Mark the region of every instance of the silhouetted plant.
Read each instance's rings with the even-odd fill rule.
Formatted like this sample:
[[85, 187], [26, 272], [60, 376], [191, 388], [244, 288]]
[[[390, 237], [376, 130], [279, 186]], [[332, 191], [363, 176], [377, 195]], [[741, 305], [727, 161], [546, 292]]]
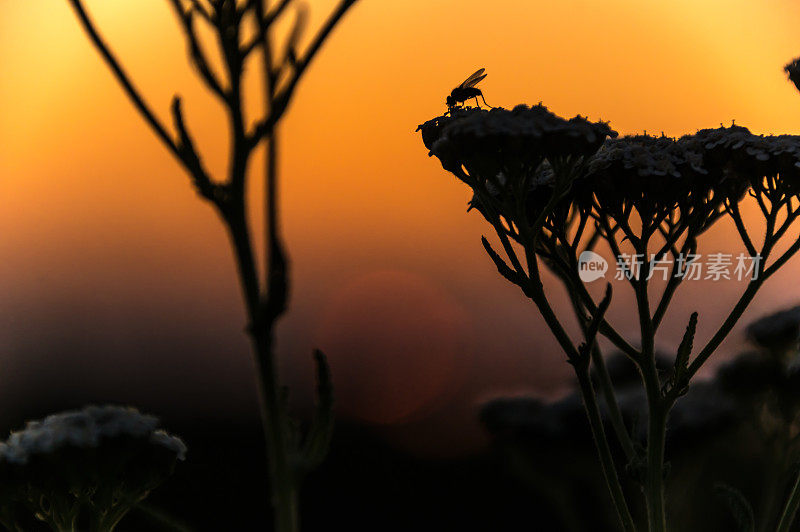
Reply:
[[171, 474], [177, 461], [185, 459], [186, 447], [180, 439], [157, 428], [159, 421], [156, 417], [140, 414], [136, 409], [113, 406], [92, 407], [51, 415], [40, 421], [29, 421], [23, 430], [12, 433], [6, 441], [0, 444], [0, 469], [3, 477], [0, 522], [10, 531], [24, 530], [25, 517], [32, 516], [45, 523], [55, 532], [86, 530], [112, 532], [125, 515]]
[[[515, 475], [548, 501], [555, 500], [554, 506], [565, 529], [573, 531], [615, 529], [618, 522], [614, 508], [605, 508], [607, 489], [595, 458], [596, 454], [580, 391], [577, 387], [567, 395], [549, 403], [530, 397], [495, 398], [483, 406], [480, 417], [491, 436], [496, 450]], [[741, 441], [750, 441], [736, 436], [735, 431], [741, 417], [731, 396], [725, 393], [715, 380], [694, 384], [673, 409], [670, 416], [667, 444], [670, 450], [670, 481], [666, 497], [672, 504], [670, 523], [673, 530], [699, 530], [707, 524], [710, 529], [726, 517], [724, 510], [704, 488], [710, 488], [714, 481], [724, 480], [738, 486], [738, 477], [714, 476], [706, 458], [717, 444], [732, 452], [740, 452]], [[642, 386], [638, 369], [624, 354], [614, 353], [606, 362], [620, 413], [636, 448], [646, 445], [648, 409], [646, 393]], [[644, 470], [629, 470], [619, 478], [626, 494], [635, 492], [644, 479], [640, 476]], [[634, 519], [644, 514], [644, 504], [640, 497], [627, 498]], [[605, 431], [614, 431], [607, 403], [598, 401]], [[709, 475], [708, 486], [698, 485], [687, 494], [686, 486], [704, 472]], [[657, 358], [658, 371], [666, 373], [672, 361], [662, 353]], [[614, 461], [626, 460], [622, 448], [612, 445]], [[595, 386], [600, 385], [595, 371], [591, 378]], [[576, 506], [582, 507], [581, 515], [574, 515]], [[752, 450], [748, 447], [741, 455], [750, 456]], [[586, 504], [590, 500], [599, 501], [594, 507]], [[711, 513], [704, 503], [715, 505]]]
[[[674, 530], [721, 529], [723, 522], [740, 520], [741, 530], [775, 530], [782, 513], [782, 496], [788, 491], [800, 453], [800, 345], [800, 306], [768, 315], [750, 324], [745, 331], [756, 348], [744, 350], [718, 368], [715, 376], [692, 385], [671, 411], [667, 436], [671, 465], [667, 499], [671, 501], [670, 524]], [[579, 518], [574, 515], [574, 507], [604, 488], [587, 475], [587, 458], [592, 446], [579, 390], [549, 403], [529, 397], [498, 398], [485, 404], [480, 415], [502, 456], [512, 465], [515, 474], [553, 503], [568, 530], [603, 529], [612, 517], [595, 510]], [[647, 400], [635, 364], [619, 352], [608, 359], [607, 365], [623, 419], [637, 445], [646, 441]], [[656, 357], [660, 374], [668, 374], [671, 360], [662, 355]], [[601, 402], [601, 414], [606, 430], [613, 430], [608, 408]], [[621, 479], [628, 490], [636, 481], [630, 476]], [[634, 516], [640, 509], [636, 501], [630, 500]]]
[[[636, 529], [604, 426], [594, 387], [598, 386], [607, 405], [610, 424], [626, 456], [628, 474], [640, 482], [646, 504], [649, 531], [666, 530], [664, 495], [666, 423], [674, 405], [687, 391], [690, 381], [727, 336], [764, 282], [800, 249], [800, 241], [791, 242], [780, 254], [775, 250], [800, 213], [800, 136], [757, 136], [740, 126], [705, 130], [677, 139], [644, 135], [619, 137], [603, 122], [591, 122], [579, 116], [567, 121], [540, 105], [511, 109], [458, 108], [419, 126], [424, 144], [444, 168], [469, 185], [475, 195], [470, 203], [492, 226], [505, 252], [505, 259], [483, 238], [483, 246], [500, 273], [534, 302], [576, 372], [578, 384], [607, 485], [624, 530]], [[658, 370], [655, 346], [657, 333], [674, 294], [685, 278], [686, 258], [696, 253], [701, 235], [726, 215], [732, 219], [752, 265], [744, 292], [709, 341], [692, 355], [698, 316], [694, 312], [667, 375]], [[640, 347], [635, 347], [604, 317], [613, 297], [610, 283], [601, 301], [594, 300], [580, 276], [580, 254], [594, 249], [602, 241], [620, 261], [628, 249], [643, 259], [639, 265], [620, 265], [636, 299]], [[631, 360], [640, 373], [647, 410], [646, 446], [634, 441], [621, 413], [615, 389], [596, 339], [600, 333]], [[582, 342], [573, 341], [552, 307], [541, 280], [540, 261], [564, 284], [582, 331]], [[755, 202], [764, 218], [764, 241], [759, 245], [750, 237], [754, 230], [741, 217], [740, 203], [749, 199]], [[667, 267], [670, 275], [659, 298], [652, 301], [651, 277], [657, 261]], [[592, 364], [596, 378], [589, 377]]]
[[[331, 32], [356, 0], [341, 0], [304, 51], [298, 47], [306, 19], [304, 5], [290, 0], [279, 0], [273, 5], [265, 0], [168, 0], [174, 10], [185, 36], [191, 62], [209, 91], [220, 101], [228, 115], [231, 144], [228, 174], [222, 181], [213, 179], [206, 168], [185, 123], [180, 98], [176, 95], [171, 106], [174, 132], [161, 123], [103, 39], [88, 15], [81, 0], [69, 0], [84, 29], [133, 104], [157, 136], [189, 174], [198, 193], [215, 207], [225, 225], [234, 250], [249, 322], [248, 327], [259, 372], [262, 418], [267, 449], [275, 527], [280, 532], [298, 530], [298, 492], [302, 477], [324, 459], [332, 433], [332, 394], [329, 370], [324, 355], [317, 350], [314, 355], [317, 367], [318, 395], [316, 414], [305, 437], [301, 437], [289, 415], [286, 390], [280, 385], [273, 350], [275, 324], [286, 310], [289, 294], [289, 265], [280, 230], [277, 189], [278, 124], [286, 111], [301, 78]], [[262, 283], [259, 277], [246, 210], [247, 168], [253, 154], [262, 142], [266, 143], [266, 281]], [[264, 114], [251, 125], [246, 122], [242, 90], [245, 69], [256, 57], [260, 58], [260, 70], [264, 85]], [[215, 34], [224, 67], [224, 75], [218, 75], [210, 65], [204, 44], [198, 35], [198, 24], [204, 24]], [[293, 3], [298, 7], [295, 23], [282, 49], [277, 49], [272, 36], [274, 25]]]

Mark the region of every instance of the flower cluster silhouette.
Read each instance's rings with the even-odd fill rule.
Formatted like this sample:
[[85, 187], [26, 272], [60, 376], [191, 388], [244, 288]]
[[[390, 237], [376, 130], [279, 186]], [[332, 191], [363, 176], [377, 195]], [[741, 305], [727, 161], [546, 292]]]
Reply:
[[[483, 237], [484, 248], [500, 274], [533, 301], [575, 370], [580, 392], [607, 484], [623, 530], [635, 530], [628, 494], [623, 490], [604, 424], [604, 407], [617, 440], [624, 451], [627, 473], [639, 482], [646, 504], [647, 526], [652, 532], [666, 530], [667, 517], [664, 496], [666, 424], [677, 403], [687, 392], [692, 379], [731, 331], [761, 286], [800, 249], [800, 241], [786, 236], [799, 214], [800, 137], [791, 135], [763, 136], [737, 125], [702, 130], [677, 138], [644, 134], [619, 137], [605, 122], [593, 122], [583, 117], [559, 118], [541, 104], [504, 109], [456, 108], [417, 127], [430, 156], [436, 156], [443, 168], [471, 187], [474, 196], [468, 205], [482, 214], [497, 235], [504, 257]], [[679, 274], [686, 257], [697, 252], [701, 236], [723, 218], [731, 219], [755, 269], [741, 296], [711, 338], [696, 350], [694, 343], [699, 316], [694, 312], [667, 372], [661, 371], [655, 347], [658, 330], [684, 277]], [[638, 275], [624, 275], [635, 296], [639, 338], [627, 340], [605, 316], [613, 296], [611, 283], [600, 301], [594, 300], [581, 275], [579, 257], [603, 242], [618, 259], [628, 249], [645, 260]], [[646, 405], [647, 428], [644, 446], [634, 436], [597, 340], [600, 334], [629, 359], [641, 376], [640, 400]], [[582, 340], [574, 340], [553, 308], [542, 279], [540, 264], [552, 271], [565, 288], [581, 330]], [[668, 263], [671, 273], [660, 294], [655, 293], [649, 275], [654, 259]], [[742, 216], [740, 203], [753, 200], [763, 218], [754, 224]], [[795, 498], [789, 499], [782, 522], [791, 522]], [[763, 226], [763, 244], [752, 237]], [[792, 77], [798, 68], [795, 62], [786, 69]], [[600, 390], [606, 406], [599, 406], [596, 389]]]
[[89, 406], [82, 409], [50, 415], [42, 420], [29, 421], [23, 429], [12, 433], [0, 446], [0, 470], [3, 476], [0, 521], [8, 530], [21, 530], [26, 517], [32, 516], [48, 525], [56, 532], [80, 529], [87, 529], [110, 532], [128, 512], [171, 475], [176, 463], [185, 459], [187, 450], [183, 440], [158, 428], [160, 422], [156, 417], [142, 414], [133, 408], [114, 406]]

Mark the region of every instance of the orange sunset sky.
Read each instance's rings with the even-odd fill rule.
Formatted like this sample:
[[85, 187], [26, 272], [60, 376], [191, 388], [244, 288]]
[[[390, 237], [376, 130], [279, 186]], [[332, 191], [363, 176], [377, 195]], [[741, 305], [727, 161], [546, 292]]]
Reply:
[[[570, 370], [530, 304], [496, 274], [479, 243], [487, 228], [476, 213], [465, 213], [469, 191], [429, 158], [414, 128], [442, 111], [448, 91], [479, 67], [488, 68], [482, 87], [490, 105], [507, 107], [541, 101], [561, 116], [585, 115], [609, 121], [619, 133], [650, 132], [676, 136], [734, 120], [758, 133], [800, 133], [800, 95], [785, 78], [781, 66], [800, 53], [800, 3], [788, 0], [562, 0], [555, 2], [520, 0], [359, 0], [312, 65], [281, 128], [284, 223], [294, 268], [293, 308], [280, 325], [279, 350], [284, 374], [302, 410], [311, 389], [310, 351], [316, 345], [330, 354], [341, 416], [373, 422], [398, 443], [437, 452], [478, 433], [474, 405], [497, 393], [558, 394], [569, 381]], [[185, 176], [133, 110], [86, 39], [65, 0], [0, 0], [0, 404], [22, 412], [36, 394], [48, 391], [79, 399], [125, 401], [168, 412], [191, 412], [193, 416], [255, 415], [255, 394], [238, 285], [225, 235], [213, 211], [196, 196]], [[172, 94], [181, 93], [188, 121], [211, 168], [221, 174], [226, 160], [225, 117], [188, 68], [185, 47], [166, 0], [86, 0], [91, 14], [148, 99], [166, 121]], [[679, 292], [659, 343], [667, 349], [677, 342], [691, 310], [700, 310], [701, 334], [707, 335], [743, 287], [732, 281]], [[799, 302], [797, 259], [769, 281], [745, 317], [749, 318]], [[738, 252], [726, 221], [706, 239], [705, 250]], [[336, 2], [309, 1], [314, 29]], [[610, 316], [633, 334], [621, 296]], [[438, 443], [420, 440], [419, 433], [436, 426]], [[732, 352], [742, 335], [737, 329], [721, 354]]]

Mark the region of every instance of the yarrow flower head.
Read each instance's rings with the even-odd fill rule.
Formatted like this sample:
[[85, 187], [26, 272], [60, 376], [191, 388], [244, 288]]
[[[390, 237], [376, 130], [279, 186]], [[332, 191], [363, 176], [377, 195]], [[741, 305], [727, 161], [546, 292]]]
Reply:
[[575, 201], [594, 202], [611, 218], [627, 223], [627, 218], [635, 208], [644, 224], [659, 223], [675, 211], [684, 225], [701, 232], [717, 219], [727, 204], [740, 202], [749, 188], [757, 194], [767, 194], [772, 200], [781, 201], [800, 192], [800, 137], [787, 135], [775, 136], [754, 135], [744, 127], [733, 126], [701, 130], [695, 134], [683, 136], [679, 139], [639, 135], [607, 140], [604, 146], [590, 161], [584, 177], [576, 182]]
[[767, 136], [753, 134], [746, 128], [734, 125], [728, 128], [704, 129], [691, 136], [684, 137], [683, 141], [692, 145], [695, 149], [703, 154], [704, 167], [709, 171], [732, 178], [740, 183], [740, 190], [752, 187], [756, 193], [764, 192], [765, 181], [773, 181], [778, 194], [796, 195], [800, 190], [800, 136], [789, 135]]
[[557, 183], [575, 178], [571, 170], [596, 152], [607, 138], [617, 136], [615, 132], [604, 122], [592, 122], [580, 115], [568, 120], [556, 115], [540, 104], [532, 107], [521, 105], [511, 110], [496, 108], [488, 111], [474, 108], [453, 110], [452, 114], [435, 118], [417, 127], [430, 154], [438, 158], [444, 168], [472, 187], [476, 195], [471, 204], [485, 214], [490, 206], [480, 204], [490, 202], [493, 208], [508, 219], [515, 217], [507, 208], [510, 200], [522, 193], [526, 204], [529, 200], [528, 195], [535, 191], [537, 197], [548, 199], [544, 189], [549, 190]]
[[469, 169], [481, 170], [489, 167], [490, 175], [483, 178], [492, 178], [515, 162], [527, 166], [520, 171], [534, 171], [545, 158], [553, 160], [563, 156], [588, 157], [600, 148], [607, 137], [616, 135], [605, 122], [594, 123], [580, 116], [567, 120], [557, 116], [541, 104], [531, 107], [520, 105], [511, 110], [496, 108], [488, 111], [476, 108], [458, 109], [448, 116], [437, 117], [419, 126], [425, 144], [433, 155], [439, 158], [446, 169]]
[[594, 227], [595, 235], [610, 242], [622, 231], [632, 244], [648, 241], [652, 235], [662, 235], [668, 251], [686, 234], [685, 247], [690, 252], [698, 237], [725, 214], [732, 216], [752, 256], [758, 253], [743, 228], [738, 205], [749, 192], [775, 212], [787, 207], [789, 223], [799, 214], [791, 206], [800, 194], [800, 137], [788, 135], [774, 136], [755, 135], [740, 125], [701, 130], [677, 139], [664, 136], [636, 135], [619, 138], [604, 122], [591, 122], [580, 116], [567, 120], [554, 115], [541, 104], [533, 107], [519, 106], [510, 111], [503, 109], [459, 109], [424, 123], [418, 129], [431, 156], [436, 156], [445, 168], [471, 187], [474, 194], [469, 206], [479, 211], [497, 230], [525, 245], [527, 240], [539, 247], [535, 250], [546, 262], [561, 245], [576, 246], [585, 227]]
[[579, 188], [590, 200], [593, 195], [599, 204], [615, 217], [621, 217], [623, 212], [630, 212], [629, 207], [636, 209], [645, 222], [665, 214], [688, 200], [707, 172], [703, 167], [701, 155], [684, 144], [665, 136], [636, 135], [608, 140], [603, 147], [591, 160]]
[[21, 512], [26, 510], [56, 530], [73, 529], [77, 524], [97, 530], [111, 530], [126, 513], [171, 474], [176, 462], [185, 459], [186, 447], [181, 439], [158, 429], [159, 419], [141, 413], [134, 409], [117, 406], [90, 406], [82, 409], [51, 415], [41, 420], [28, 422], [24, 429], [12, 433], [0, 446], [0, 474], [3, 496], [2, 520], [6, 525], [17, 520]]

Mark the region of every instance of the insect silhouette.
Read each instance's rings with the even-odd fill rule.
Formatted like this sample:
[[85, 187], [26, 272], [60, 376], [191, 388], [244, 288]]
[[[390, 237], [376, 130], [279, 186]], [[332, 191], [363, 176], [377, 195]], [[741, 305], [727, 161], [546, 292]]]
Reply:
[[452, 90], [451, 94], [447, 97], [446, 102], [448, 108], [448, 112], [452, 112], [455, 107], [462, 103], [474, 98], [479, 108], [478, 96], [480, 96], [486, 106], [491, 107], [486, 102], [484, 97], [482, 91], [475, 86], [486, 77], [485, 68], [481, 68], [469, 77], [457, 87]]

